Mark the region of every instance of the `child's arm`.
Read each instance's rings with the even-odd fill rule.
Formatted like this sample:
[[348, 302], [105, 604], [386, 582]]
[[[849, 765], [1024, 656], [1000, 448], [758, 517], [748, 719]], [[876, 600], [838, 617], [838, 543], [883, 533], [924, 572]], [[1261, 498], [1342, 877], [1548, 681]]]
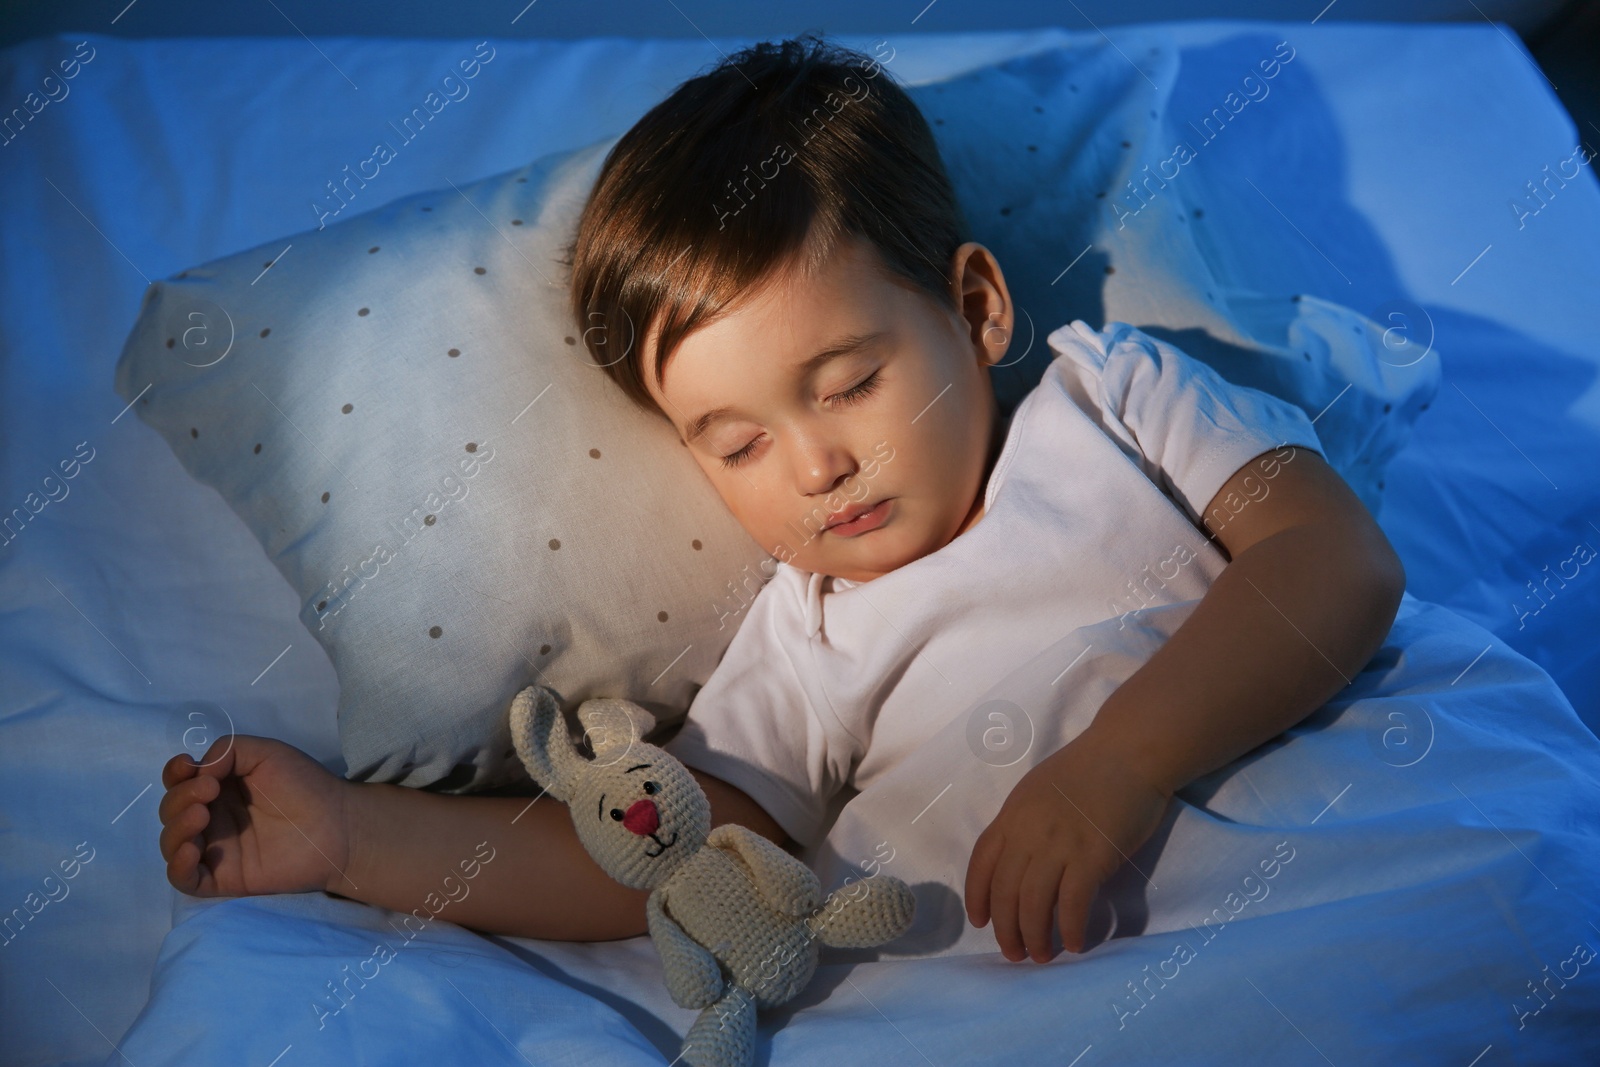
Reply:
[[[1088, 729], [1023, 777], [975, 846], [966, 877], [968, 919], [981, 928], [992, 916], [997, 940], [1008, 960], [1052, 958], [1051, 919], [1059, 915], [1064, 947], [1081, 952], [1088, 910], [1099, 886], [1155, 831], [1173, 792], [1274, 737], [1307, 716], [1345, 686], [1381, 646], [1392, 624], [1405, 586], [1404, 567], [1370, 514], [1342, 479], [1313, 451], [1296, 448], [1265, 454], [1236, 472], [1211, 501], [1205, 520], [1231, 560], [1190, 615], [1157, 652], [1109, 697]], [[1238, 513], [1213, 526], [1227, 499], [1249, 501]]]
[[[221, 739], [197, 762], [182, 753], [164, 765], [160, 845], [170, 884], [187, 894], [206, 897], [324, 890], [426, 919], [439, 918], [484, 932], [558, 940], [607, 940], [646, 933], [645, 892], [623, 888], [589, 858], [577, 839], [567, 807], [553, 798], [456, 796], [382, 784], [353, 783], [331, 773], [300, 750], [274, 739], [240, 735]], [[693, 772], [710, 800], [713, 826], [735, 821], [783, 845], [788, 839], [773, 819], [742, 791], [709, 775]]]
[[[646, 891], [626, 888], [606, 874], [586, 852], [576, 834], [567, 805], [548, 797], [481, 797], [438, 794], [392, 785], [355, 785], [350, 882], [335, 875], [326, 886], [329, 891], [402, 912], [421, 907], [430, 893], [445, 896], [441, 881], [486, 840], [495, 858], [482, 866], [464, 899], [449, 903], [439, 917], [483, 932], [555, 940], [609, 940], [646, 934]], [[713, 827], [735, 821], [782, 845], [788, 838], [774, 820], [740, 789], [700, 772], [692, 771], [710, 800]]]

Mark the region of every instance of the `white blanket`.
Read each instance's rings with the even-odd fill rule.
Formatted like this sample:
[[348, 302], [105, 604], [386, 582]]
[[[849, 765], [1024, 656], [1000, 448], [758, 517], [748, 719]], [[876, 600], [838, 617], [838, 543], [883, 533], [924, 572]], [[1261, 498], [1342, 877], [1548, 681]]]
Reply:
[[[1090, 950], [1042, 964], [1004, 962], [988, 929], [974, 930], [962, 917], [961, 886], [970, 845], [1022, 771], [1083, 729], [1106, 696], [1186, 618], [1196, 601], [1148, 610], [1137, 627], [1114, 620], [1075, 631], [997, 685], [981, 702], [846, 806], [823, 848], [831, 856], [890, 857], [881, 867], [915, 885], [920, 921], [891, 957], [827, 950], [815, 984], [793, 1004], [762, 1017], [761, 1044], [773, 1063], [1048, 1062], [1152, 1062], [1196, 1064], [1429, 1062], [1466, 1064], [1488, 1047], [1517, 1062], [1584, 1063], [1600, 1058], [1600, 910], [1600, 745], [1542, 671], [1460, 616], [1407, 596], [1386, 644], [1344, 691], [1290, 732], [1182, 790], [1157, 833], [1104, 888], [1091, 918]], [[197, 1063], [507, 1062], [512, 1047], [532, 1064], [670, 1061], [693, 1015], [670, 1004], [649, 938], [593, 946], [478, 937], [439, 919], [417, 932], [380, 910], [315, 894], [192, 904], [164, 945], [150, 1004], [121, 1047], [140, 1066]], [[994, 729], [993, 708], [1017, 716], [998, 726], [1032, 733], [1027, 748], [974, 744], [972, 722]], [[824, 861], [825, 884], [842, 882], [846, 865]]]

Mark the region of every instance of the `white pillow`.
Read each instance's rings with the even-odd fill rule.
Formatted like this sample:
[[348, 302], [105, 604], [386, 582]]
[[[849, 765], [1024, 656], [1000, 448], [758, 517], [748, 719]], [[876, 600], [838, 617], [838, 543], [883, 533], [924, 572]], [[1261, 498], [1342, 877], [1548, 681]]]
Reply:
[[513, 694], [528, 683], [548, 684], [571, 707], [591, 696], [624, 695], [675, 723], [719, 659], [767, 556], [734, 521], [668, 425], [637, 410], [591, 361], [568, 318], [561, 254], [610, 140], [468, 184], [419, 195], [193, 269], [151, 286], [117, 369], [116, 389], [168, 442], [193, 477], [215, 488], [242, 518], [302, 599], [301, 619], [330, 655], [340, 678], [339, 730], [349, 777], [461, 792], [527, 780], [512, 750], [506, 714]]
[[[1440, 386], [1440, 361], [1414, 332], [1422, 323], [1389, 316], [1404, 300], [1360, 312], [1294, 289], [1259, 292], [1260, 264], [1283, 264], [1282, 277], [1324, 281], [1319, 290], [1342, 297], [1347, 281], [1245, 179], [1270, 170], [1273, 186], [1303, 189], [1323, 216], [1347, 215], [1351, 226], [1360, 224], [1327, 171], [1330, 149], [1304, 143], [1313, 135], [1301, 132], [1315, 101], [1271, 99], [1315, 91], [1275, 32], [1230, 37], [1225, 49], [1178, 49], [1169, 31], [1157, 26], [1127, 37], [1120, 49], [1101, 39], [1023, 56], [910, 92], [931, 124], [973, 236], [996, 253], [1019, 311], [1012, 352], [994, 379], [1008, 409], [1038, 382], [1051, 355], [1044, 337], [1077, 317], [1100, 329], [1109, 321], [1126, 321], [1208, 363], [1228, 380], [1289, 400], [1313, 418], [1328, 460], [1375, 515], [1380, 509], [1384, 467], [1410, 438], [1412, 425]], [[1190, 122], [1203, 122], [1214, 104], [1226, 119], [1211, 118], [1214, 143], [1203, 141]], [[1180, 142], [1193, 149], [1186, 164], [1171, 161]], [[1343, 270], [1358, 273], [1365, 264], [1349, 261]]]

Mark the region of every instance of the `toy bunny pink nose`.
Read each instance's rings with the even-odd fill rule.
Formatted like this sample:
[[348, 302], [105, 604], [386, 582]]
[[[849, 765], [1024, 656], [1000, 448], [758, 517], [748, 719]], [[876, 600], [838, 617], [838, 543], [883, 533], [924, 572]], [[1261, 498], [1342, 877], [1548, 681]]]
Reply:
[[630, 806], [623, 819], [623, 825], [634, 834], [642, 836], [653, 833], [659, 827], [659, 816], [656, 806], [652, 801], [641, 799]]

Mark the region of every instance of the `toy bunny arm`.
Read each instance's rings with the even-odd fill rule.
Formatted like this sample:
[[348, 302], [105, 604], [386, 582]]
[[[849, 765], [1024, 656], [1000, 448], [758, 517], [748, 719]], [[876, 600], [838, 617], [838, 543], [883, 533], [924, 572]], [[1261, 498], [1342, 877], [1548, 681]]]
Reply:
[[712, 953], [696, 942], [666, 914], [663, 893], [658, 890], [649, 896], [646, 907], [648, 928], [663, 964], [665, 984], [674, 1002], [684, 1009], [704, 1009], [717, 1001], [723, 992], [724, 982], [719, 963]]
[[707, 840], [709, 846], [725, 848], [735, 852], [747, 865], [755, 883], [770, 906], [782, 914], [800, 917], [812, 914], [821, 904], [821, 886], [814, 872], [801, 861], [768, 839], [737, 823], [726, 823], [711, 830]]

